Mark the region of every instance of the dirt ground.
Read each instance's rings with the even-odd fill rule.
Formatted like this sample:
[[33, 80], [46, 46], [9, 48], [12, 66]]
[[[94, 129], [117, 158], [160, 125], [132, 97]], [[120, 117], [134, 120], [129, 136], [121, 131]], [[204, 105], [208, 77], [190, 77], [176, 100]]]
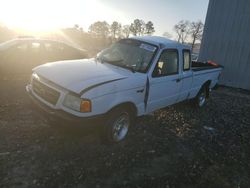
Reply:
[[127, 141], [117, 145], [102, 144], [95, 131], [77, 127], [72, 124], [70, 127], [50, 126], [45, 118], [31, 109], [29, 105], [29, 99], [25, 93], [24, 86], [27, 81], [24, 77], [20, 79], [5, 80], [0, 81], [0, 187], [136, 187], [163, 187], [167, 188], [178, 187], [250, 187], [250, 96], [249, 92], [223, 87], [213, 92], [206, 107], [198, 110], [186, 102], [158, 111], [153, 114], [139, 118], [135, 126], [131, 129]]

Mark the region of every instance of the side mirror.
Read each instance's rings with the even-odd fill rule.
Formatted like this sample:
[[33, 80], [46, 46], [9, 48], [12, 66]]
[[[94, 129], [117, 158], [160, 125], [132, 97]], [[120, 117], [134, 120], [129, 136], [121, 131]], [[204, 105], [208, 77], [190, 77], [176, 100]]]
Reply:
[[109, 48], [105, 48], [107, 49], [104, 49], [98, 53], [97, 52], [96, 58], [97, 60], [101, 58], [100, 57], [104, 55], [108, 52]]
[[97, 53], [97, 54], [95, 58], [98, 60], [100, 56], [101, 52]]

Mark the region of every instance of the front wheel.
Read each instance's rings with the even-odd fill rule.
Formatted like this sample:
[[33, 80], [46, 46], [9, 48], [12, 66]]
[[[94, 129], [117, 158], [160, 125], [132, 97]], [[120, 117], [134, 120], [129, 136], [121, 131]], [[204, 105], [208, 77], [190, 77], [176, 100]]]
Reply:
[[129, 110], [125, 108], [118, 108], [120, 109], [116, 109], [110, 112], [108, 119], [103, 132], [104, 140], [110, 143], [117, 143], [123, 141], [126, 137], [128, 133], [130, 127], [132, 123], [134, 118], [131, 112], [129, 112]]

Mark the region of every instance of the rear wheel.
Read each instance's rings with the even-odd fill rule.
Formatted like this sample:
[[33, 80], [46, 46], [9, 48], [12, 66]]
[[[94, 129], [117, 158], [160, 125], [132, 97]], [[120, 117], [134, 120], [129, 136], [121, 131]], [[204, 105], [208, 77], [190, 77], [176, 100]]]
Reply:
[[206, 102], [207, 104], [208, 97], [209, 95], [208, 94], [209, 90], [208, 90], [207, 86], [203, 86], [194, 100], [194, 102], [195, 106], [200, 108], [204, 106], [205, 106]]
[[117, 143], [122, 141], [126, 138], [130, 127], [134, 119], [134, 115], [126, 108], [117, 108], [119, 109], [112, 110], [110, 113], [104, 129], [103, 136], [104, 140], [110, 143]]

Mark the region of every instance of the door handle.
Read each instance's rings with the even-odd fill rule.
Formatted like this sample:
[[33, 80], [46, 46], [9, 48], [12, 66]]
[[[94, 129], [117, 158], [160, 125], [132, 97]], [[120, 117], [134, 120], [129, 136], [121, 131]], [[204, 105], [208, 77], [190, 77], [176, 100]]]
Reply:
[[182, 79], [178, 78], [177, 77], [176, 82], [180, 82], [181, 80]]
[[137, 93], [143, 93], [144, 89], [140, 89], [142, 90], [137, 90]]

